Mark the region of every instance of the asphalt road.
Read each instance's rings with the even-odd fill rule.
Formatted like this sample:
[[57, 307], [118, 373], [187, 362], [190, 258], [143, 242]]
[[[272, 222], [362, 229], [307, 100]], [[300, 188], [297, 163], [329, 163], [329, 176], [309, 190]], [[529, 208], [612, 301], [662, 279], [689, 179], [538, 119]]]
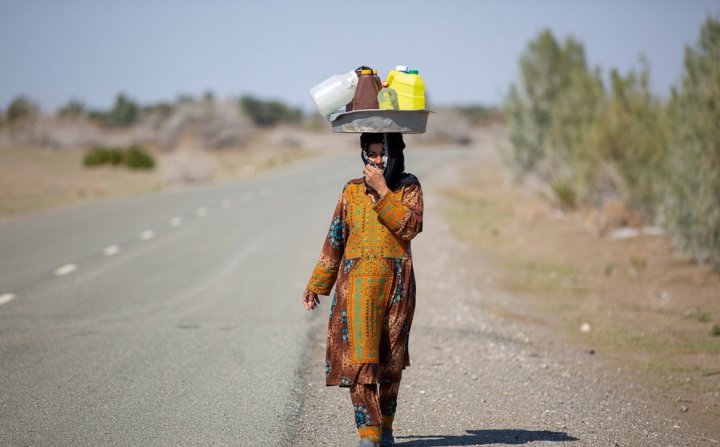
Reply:
[[[290, 430], [301, 406], [302, 382], [298, 375], [308, 357], [310, 314], [301, 309], [300, 295], [319, 251], [335, 203], [345, 181], [361, 174], [360, 156], [347, 154], [304, 161], [245, 181], [104, 202], [13, 219], [0, 223], [0, 445], [129, 445], [239, 445], [270, 446], [289, 445]], [[408, 151], [408, 169], [420, 175], [462, 156], [459, 151]]]

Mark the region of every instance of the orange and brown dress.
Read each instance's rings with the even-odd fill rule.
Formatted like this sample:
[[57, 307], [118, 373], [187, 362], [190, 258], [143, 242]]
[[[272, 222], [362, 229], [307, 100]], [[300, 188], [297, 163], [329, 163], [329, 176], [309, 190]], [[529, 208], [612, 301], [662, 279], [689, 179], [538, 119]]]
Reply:
[[339, 198], [321, 254], [306, 288], [320, 295], [328, 295], [335, 284], [335, 293], [331, 304], [328, 331], [326, 361], [326, 385], [350, 386], [356, 384], [391, 383], [400, 381], [404, 368], [409, 365], [408, 340], [415, 304], [415, 285], [410, 242], [422, 229], [423, 203], [421, 186], [416, 182], [388, 193], [376, 203], [366, 192], [365, 180], [359, 179], [348, 182]]

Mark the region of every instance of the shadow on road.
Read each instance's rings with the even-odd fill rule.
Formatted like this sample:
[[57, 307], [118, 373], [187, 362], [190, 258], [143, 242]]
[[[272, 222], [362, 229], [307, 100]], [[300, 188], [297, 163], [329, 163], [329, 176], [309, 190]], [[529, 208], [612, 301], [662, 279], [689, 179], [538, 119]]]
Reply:
[[578, 439], [563, 432], [541, 431], [536, 431], [517, 429], [489, 429], [485, 430], [468, 430], [467, 434], [458, 436], [454, 435], [418, 436], [396, 436], [396, 442], [406, 438], [409, 442], [398, 442], [398, 444], [407, 447], [429, 447], [473, 445], [507, 444], [514, 445], [524, 444], [536, 441], [576, 441]]

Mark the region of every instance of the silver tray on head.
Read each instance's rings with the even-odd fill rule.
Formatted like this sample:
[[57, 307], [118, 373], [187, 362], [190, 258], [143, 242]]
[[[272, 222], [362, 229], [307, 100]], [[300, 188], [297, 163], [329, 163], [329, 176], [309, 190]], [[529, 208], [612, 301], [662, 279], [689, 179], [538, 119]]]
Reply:
[[330, 115], [329, 119], [334, 133], [397, 133], [416, 134], [425, 132], [430, 111], [426, 109], [416, 110], [398, 110], [376, 109], [367, 109], [365, 110], [357, 110]]

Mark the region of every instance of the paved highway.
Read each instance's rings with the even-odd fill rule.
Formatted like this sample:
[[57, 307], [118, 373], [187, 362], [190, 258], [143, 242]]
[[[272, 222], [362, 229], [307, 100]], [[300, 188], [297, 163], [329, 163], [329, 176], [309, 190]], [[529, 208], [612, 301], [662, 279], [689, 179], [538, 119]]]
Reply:
[[[307, 359], [309, 320], [327, 316], [305, 312], [300, 303], [301, 292], [317, 256], [337, 197], [345, 181], [361, 174], [361, 161], [356, 153], [303, 161], [248, 180], [99, 203], [12, 219], [0, 224], [0, 445], [244, 445], [267, 446], [289, 445], [303, 390], [297, 372]], [[463, 155], [456, 151], [407, 151], [407, 168], [421, 177], [435, 167]]]

